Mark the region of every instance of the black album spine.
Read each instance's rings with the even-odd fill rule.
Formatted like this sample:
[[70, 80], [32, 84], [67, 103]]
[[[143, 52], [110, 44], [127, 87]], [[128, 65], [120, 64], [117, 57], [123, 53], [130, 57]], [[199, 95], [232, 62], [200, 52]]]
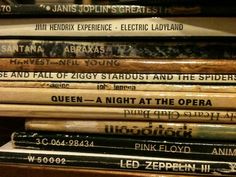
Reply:
[[235, 163], [224, 161], [214, 161], [192, 160], [181, 159], [165, 158], [157, 158], [141, 156], [120, 155], [108, 154], [86, 153], [59, 152], [47, 151], [25, 150], [0, 150], [0, 162], [10, 162], [18, 163], [43, 165], [66, 167], [75, 167], [96, 168], [131, 171], [154, 172], [159, 173], [161, 172], [179, 174], [192, 174], [197, 175], [199, 174], [225, 176], [223, 175], [231, 176], [235, 176]]
[[86, 1], [80, 0], [69, 0], [65, 1], [57, 0], [49, 0], [51, 1], [45, 0], [2, 0], [4, 1], [0, 3], [3, 4], [31, 4], [54, 3], [58, 3], [67, 4], [65, 3], [74, 4], [98, 4], [96, 5], [103, 4], [110, 4], [133, 5], [157, 5], [164, 4], [166, 5], [175, 3], [176, 4], [181, 5], [185, 4], [186, 5], [201, 4], [208, 5], [213, 3], [216, 4], [235, 4], [235, 1], [233, 0], [224, 0], [226, 1], [218, 0], [149, 0], [145, 1], [141, 0], [101, 0], [103, 1], [93, 0]]
[[51, 3], [46, 4], [26, 4], [0, 5], [0, 16], [5, 17], [15, 17], [22, 16], [41, 17], [48, 16], [53, 17], [51, 16], [58, 17], [75, 16], [80, 17], [93, 16], [116, 16], [120, 17], [127, 16], [140, 16], [144, 17], [151, 16], [208, 16], [231, 16], [236, 15], [236, 7], [231, 5], [232, 6], [227, 6], [219, 5], [215, 6], [215, 5], [211, 6], [197, 5], [178, 5], [180, 6], [172, 5], [154, 5], [156, 6], [150, 5], [149, 6], [143, 5], [97, 5], [93, 4], [89, 5], [81, 4], [69, 4]]
[[52, 58], [127, 58], [159, 58], [163, 59], [184, 58], [196, 58], [200, 59], [207, 58], [216, 59], [220, 58], [231, 59], [236, 59], [236, 43], [216, 42], [163, 42], [165, 41], [155, 42], [148, 41], [140, 42], [142, 41], [137, 42], [111, 41], [72, 41], [34, 40], [22, 40], [10, 39], [8, 40], [0, 40], [0, 57], [22, 57], [26, 58], [29, 57]]
[[188, 158], [202, 160], [210, 160], [233, 161], [235, 160], [236, 144], [227, 142], [219, 142], [198, 140], [192, 141], [171, 140], [153, 139], [149, 139], [129, 137], [124, 137], [120, 136], [116, 137], [112, 136], [92, 135], [86, 134], [77, 134], [55, 133], [31, 132], [16, 132], [12, 134], [12, 138], [13, 146], [17, 148], [29, 149], [52, 150], [62, 151], [81, 152], [89, 152], [104, 153], [142, 155], [156, 157], [167, 157], [171, 156], [173, 158]]

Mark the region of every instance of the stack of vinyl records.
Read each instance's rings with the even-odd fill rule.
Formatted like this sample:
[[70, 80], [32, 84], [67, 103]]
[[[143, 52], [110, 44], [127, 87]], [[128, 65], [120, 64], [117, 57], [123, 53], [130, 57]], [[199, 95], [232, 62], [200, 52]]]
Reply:
[[[89, 0], [78, 1], [48, 0], [23, 1], [17, 0], [1, 0], [0, 5], [0, 102], [1, 129], [11, 134], [11, 141], [6, 143], [2, 140], [0, 150], [0, 172], [12, 176], [30, 174], [31, 177], [46, 176], [68, 177], [72, 175], [89, 176], [103, 176], [182, 177], [186, 175], [236, 176], [236, 45], [236, 0], [105, 0], [101, 1]], [[24, 128], [20, 125], [23, 120]], [[11, 123], [5, 124], [11, 119]], [[19, 125], [21, 130], [16, 129]]]

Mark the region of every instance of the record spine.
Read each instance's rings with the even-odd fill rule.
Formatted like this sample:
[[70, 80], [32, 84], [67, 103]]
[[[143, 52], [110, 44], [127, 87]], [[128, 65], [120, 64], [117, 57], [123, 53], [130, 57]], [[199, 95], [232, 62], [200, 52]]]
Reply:
[[236, 58], [236, 54], [235, 50], [236, 46], [236, 43], [212, 42], [177, 42], [152, 42], [148, 41], [142, 42], [138, 42], [106, 41], [87, 41], [83, 40], [71, 41], [36, 40], [7, 40], [0, 40], [0, 57], [3, 58], [61, 58], [108, 58], [112, 59], [117, 58], [148, 58], [171, 59], [203, 58], [208, 58], [217, 59], [221, 58], [226, 59], [231, 59]]
[[93, 16], [91, 17], [98, 16], [116, 16], [120, 17], [127, 16], [137, 16], [141, 17], [150, 16], [190, 16], [188, 15], [195, 16], [230, 16], [235, 15], [236, 8], [233, 6], [207, 6], [207, 7], [199, 5], [185, 6], [182, 5], [176, 6], [171, 5], [167, 6], [161, 5], [157, 6], [131, 5], [90, 5], [68, 4], [63, 4], [55, 3], [53, 4], [24, 4], [4, 5], [0, 5], [0, 16], [6, 17], [26, 16], [30, 15], [32, 17], [42, 17], [46, 16], [55, 17], [66, 17], [73, 16], [80, 17]]
[[140, 18], [118, 18], [89, 18], [89, 20], [86, 18], [46, 18], [48, 19], [40, 18], [28, 18], [26, 19], [12, 18], [10, 24], [7, 18], [0, 19], [0, 36], [3, 37], [44, 37], [44, 39], [48, 37], [86, 37], [151, 37], [206, 37], [236, 37], [236, 32], [235, 17], [228, 18], [226, 17], [174, 17], [170, 18], [150, 17], [144, 18], [140, 17]]
[[101, 83], [109, 82], [114, 83], [170, 83], [187, 84], [192, 83], [204, 84], [208, 83], [213, 84], [236, 84], [236, 74], [184, 74], [180, 73], [178, 74], [142, 73], [94, 73], [96, 72], [90, 73], [66, 72], [26, 72], [20, 71], [18, 72], [0, 71], [0, 80], [3, 81], [54, 81], [58, 82], [60, 81], [73, 82], [77, 82], [86, 83], [84, 82]]
[[72, 89], [77, 89], [100, 90], [118, 90], [123, 91], [121, 90], [132, 91], [157, 91], [190, 92], [205, 92], [218, 93], [222, 92], [231, 93], [235, 93], [236, 91], [236, 86], [232, 85], [204, 85], [194, 84], [190, 85], [186, 84], [172, 84], [138, 83], [124, 83], [106, 82], [102, 83], [98, 82], [97, 83], [89, 82], [84, 82], [79, 83], [79, 82], [56, 81], [50, 81], [52, 82], [44, 81], [0, 81], [0, 87], [19, 88], [45, 88]]
[[156, 109], [134, 108], [124, 108], [90, 107], [82, 106], [84, 107], [67, 106], [35, 105], [0, 104], [0, 117], [31, 118], [54, 119], [62, 119], [64, 118], [82, 120], [86, 119], [89, 120], [124, 120], [122, 121], [132, 120], [166, 122], [185, 122], [214, 123], [236, 123], [236, 111], [222, 111], [216, 110], [212, 111], [206, 110], [192, 110], [170, 109]]
[[132, 154], [145, 156], [160, 157], [168, 157], [171, 155], [172, 158], [181, 158], [186, 159], [190, 157], [194, 159], [198, 158], [202, 160], [211, 160], [215, 159], [221, 161], [234, 161], [236, 148], [236, 145], [224, 142], [200, 141], [202, 140], [186, 142], [186, 141], [161, 140], [147, 139], [130, 138], [107, 136], [98, 136], [86, 134], [67, 134], [57, 133], [55, 134], [35, 132], [13, 132], [11, 139], [14, 147], [19, 148], [31, 149], [48, 150], [53, 150], [79, 152], [90, 152], [103, 153], [128, 154], [126, 155]]
[[15, 104], [15, 103], [24, 104], [36, 104], [59, 105], [65, 105], [96, 106], [119, 107], [132, 107], [155, 108], [161, 108], [204, 109], [218, 110], [227, 109], [235, 110], [235, 103], [236, 93], [203, 93], [196, 94], [196, 92], [167, 92], [163, 91], [158, 92], [138, 91], [124, 91], [96, 90], [74, 89], [55, 89], [33, 88], [6, 88], [0, 87], [0, 103]]
[[137, 156], [117, 155], [108, 154], [82, 153], [64, 153], [59, 151], [54, 153], [51, 150], [50, 152], [44, 151], [40, 154], [39, 151], [16, 151], [18, 150], [8, 152], [4, 150], [0, 152], [1, 157], [0, 161], [5, 162], [9, 162], [29, 164], [35, 164], [55, 166], [80, 167], [87, 167], [100, 168], [130, 171], [156, 172], [176, 173], [183, 174], [192, 174], [225, 175], [223, 174], [231, 175], [235, 175], [235, 172], [231, 169], [234, 163], [230, 162], [221, 162], [217, 161], [215, 162], [211, 161], [178, 159], [160, 158], [142, 157]]
[[82, 120], [46, 120], [34, 119], [30, 119], [26, 121], [25, 126], [26, 130], [40, 131], [63, 132], [85, 133], [96, 134], [118, 135], [141, 136], [158, 137], [186, 139], [198, 139], [221, 140], [235, 140], [236, 130], [235, 132], [236, 127], [232, 124], [218, 124], [218, 125], [195, 123], [180, 123], [160, 122], [156, 122], [150, 121], [146, 122], [140, 121], [102, 121], [92, 120], [88, 121]]
[[215, 60], [203, 59], [171, 59], [167, 60], [163, 59], [102, 59], [71, 59], [63, 58], [65, 59], [55, 58], [0, 58], [0, 71], [27, 71], [31, 72], [34, 71], [39, 72], [43, 71], [48, 72], [88, 72], [113, 73], [186, 73], [184, 74], [193, 73], [202, 73], [206, 74], [209, 73], [214, 74], [212, 73], [232, 74], [236, 72], [236, 60], [232, 59], [219, 59]]

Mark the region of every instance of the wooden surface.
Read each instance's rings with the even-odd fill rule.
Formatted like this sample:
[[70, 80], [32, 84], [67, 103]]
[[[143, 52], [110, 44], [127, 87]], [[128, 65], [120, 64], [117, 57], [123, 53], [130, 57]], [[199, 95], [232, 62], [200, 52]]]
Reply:
[[2, 177], [193, 177], [195, 176], [186, 175], [188, 176], [182, 175], [172, 175], [147, 173], [127, 172], [118, 171], [106, 170], [92, 170], [77, 168], [78, 169], [72, 168], [63, 168], [39, 166], [27, 165], [22, 165], [16, 164], [18, 165], [10, 164], [0, 164], [0, 168], [1, 174]]

